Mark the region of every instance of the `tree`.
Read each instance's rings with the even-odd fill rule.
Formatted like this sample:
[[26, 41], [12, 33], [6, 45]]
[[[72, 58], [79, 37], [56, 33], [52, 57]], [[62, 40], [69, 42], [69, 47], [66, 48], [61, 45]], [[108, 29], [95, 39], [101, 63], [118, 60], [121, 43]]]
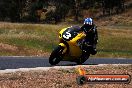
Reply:
[[103, 14], [105, 15], [105, 13], [108, 13], [110, 16], [112, 14], [114, 9], [116, 10], [116, 13], [124, 11], [124, 2], [125, 4], [124, 0], [102, 0], [102, 1]]
[[1, 0], [0, 3], [0, 17], [3, 21], [7, 19], [7, 18], [11, 20], [10, 21], [14, 22], [15, 21], [20, 21], [21, 20], [22, 12], [23, 7], [25, 3], [25, 0]]

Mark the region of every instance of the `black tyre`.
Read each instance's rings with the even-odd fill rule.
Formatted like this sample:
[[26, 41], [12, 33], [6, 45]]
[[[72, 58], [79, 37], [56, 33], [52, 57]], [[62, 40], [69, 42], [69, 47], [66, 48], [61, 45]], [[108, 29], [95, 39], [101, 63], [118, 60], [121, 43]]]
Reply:
[[82, 57], [78, 59], [77, 59], [76, 63], [79, 65], [83, 64], [89, 57], [90, 55], [89, 53], [86, 57]]
[[82, 85], [86, 83], [87, 81], [86, 77], [82, 76], [78, 76], [76, 79], [76, 81], [78, 85]]
[[49, 62], [51, 65], [55, 65], [59, 63], [62, 59], [62, 52], [64, 48], [61, 46], [57, 46], [52, 52], [49, 58]]

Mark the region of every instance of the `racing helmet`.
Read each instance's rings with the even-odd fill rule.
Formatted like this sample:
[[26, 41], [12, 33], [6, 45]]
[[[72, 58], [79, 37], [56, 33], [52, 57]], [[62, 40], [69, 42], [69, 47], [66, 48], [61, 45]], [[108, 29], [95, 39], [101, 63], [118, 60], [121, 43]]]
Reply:
[[93, 23], [93, 22], [92, 18], [87, 18], [84, 20], [84, 24], [92, 25]]

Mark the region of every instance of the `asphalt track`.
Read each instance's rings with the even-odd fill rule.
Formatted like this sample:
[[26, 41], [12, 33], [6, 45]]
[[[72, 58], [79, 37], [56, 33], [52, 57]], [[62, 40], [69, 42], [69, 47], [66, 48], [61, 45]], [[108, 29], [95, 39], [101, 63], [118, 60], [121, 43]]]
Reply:
[[[25, 68], [29, 68], [42, 67], [51, 67], [51, 65], [49, 63], [48, 58], [44, 57], [0, 57], [0, 70], [11, 69]], [[91, 65], [106, 64], [132, 64], [132, 59], [114, 58], [90, 58], [82, 65]], [[76, 64], [77, 63], [65, 61], [61, 61], [57, 66], [75, 66]]]

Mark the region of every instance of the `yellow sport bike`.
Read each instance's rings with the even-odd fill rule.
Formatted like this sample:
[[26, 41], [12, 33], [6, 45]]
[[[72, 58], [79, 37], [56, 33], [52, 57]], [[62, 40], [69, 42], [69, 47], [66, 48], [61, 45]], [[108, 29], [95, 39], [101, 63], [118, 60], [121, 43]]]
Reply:
[[81, 58], [82, 52], [81, 48], [83, 39], [85, 38], [86, 34], [84, 32], [80, 31], [80, 27], [76, 26], [75, 27], [71, 27], [63, 28], [59, 33], [59, 40], [60, 40], [59, 44], [52, 52], [49, 58], [49, 62], [51, 65], [55, 65], [59, 63], [61, 61], [66, 61], [77, 62], [75, 63], [80, 64], [84, 63], [89, 57], [90, 55], [89, 52], [86, 56], [86, 58]]

